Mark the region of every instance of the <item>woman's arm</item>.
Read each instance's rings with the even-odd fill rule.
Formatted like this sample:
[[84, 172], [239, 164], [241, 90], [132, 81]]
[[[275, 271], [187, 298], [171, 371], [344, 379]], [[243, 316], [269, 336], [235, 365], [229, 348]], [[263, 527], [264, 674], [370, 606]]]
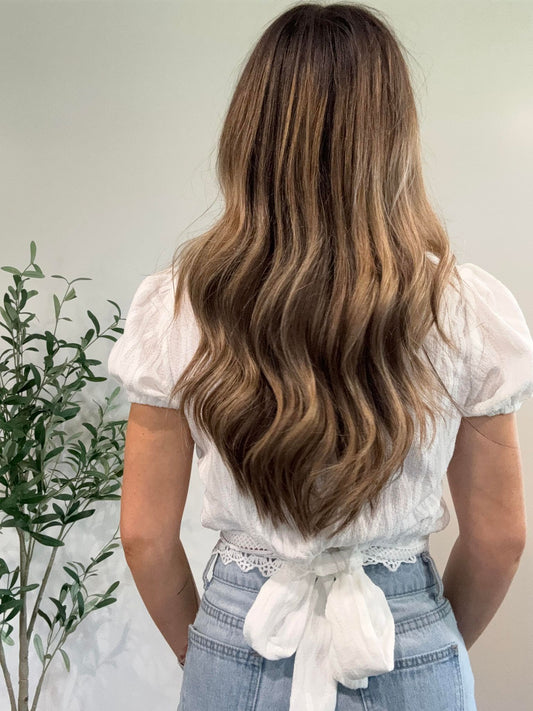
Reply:
[[200, 599], [180, 537], [181, 522], [189, 486], [194, 444], [186, 419], [173, 409], [133, 403], [131, 406], [126, 435], [121, 503], [120, 531], [122, 543], [127, 563], [148, 612], [179, 660], [183, 662], [187, 646], [188, 625], [194, 621], [199, 607]]
[[515, 413], [501, 415], [466, 418], [462, 420], [457, 437], [454, 453], [449, 465], [447, 475], [459, 526], [459, 536], [453, 547], [443, 575], [444, 594], [450, 601], [461, 633], [468, 649], [482, 633], [500, 606], [516, 573], [526, 540], [526, 520], [520, 451]]

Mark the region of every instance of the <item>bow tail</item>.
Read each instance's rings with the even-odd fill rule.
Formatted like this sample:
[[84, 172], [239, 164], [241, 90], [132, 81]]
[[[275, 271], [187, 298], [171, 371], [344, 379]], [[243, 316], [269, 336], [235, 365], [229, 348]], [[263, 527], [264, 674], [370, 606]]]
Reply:
[[246, 615], [243, 626], [243, 635], [250, 646], [267, 659], [274, 660], [291, 656], [297, 648], [303, 633], [311, 602], [314, 574], [296, 575], [289, 569], [281, 568], [272, 575], [262, 586]]
[[337, 696], [337, 682], [332, 673], [329, 660], [329, 652], [331, 641], [331, 630], [329, 621], [325, 618], [324, 613], [327, 596], [324, 583], [318, 579], [312, 587], [312, 591], [307, 622], [295, 655], [289, 711], [335, 711]]
[[330, 648], [330, 662], [334, 678], [349, 688], [368, 687], [368, 676], [380, 674], [394, 669], [395, 624], [393, 616], [382, 589], [373, 582], [360, 566], [354, 570], [344, 572], [337, 577], [329, 593], [325, 614], [331, 625], [332, 642]]

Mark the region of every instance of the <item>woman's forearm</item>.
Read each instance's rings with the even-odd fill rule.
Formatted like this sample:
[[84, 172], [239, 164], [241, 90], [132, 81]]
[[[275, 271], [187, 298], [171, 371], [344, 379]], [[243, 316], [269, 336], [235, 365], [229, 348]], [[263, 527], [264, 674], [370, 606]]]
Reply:
[[188, 625], [194, 621], [200, 604], [200, 598], [183, 545], [179, 539], [168, 546], [135, 545], [124, 549], [127, 563], [137, 588], [151, 617], [178, 658], [183, 660], [187, 647]]
[[486, 627], [503, 601], [519, 565], [522, 548], [512, 543], [507, 545], [503, 542], [496, 545], [483, 545], [466, 542], [459, 535], [452, 549], [442, 577], [445, 597], [449, 599], [456, 618], [458, 627], [464, 639], [466, 647], [470, 648]]

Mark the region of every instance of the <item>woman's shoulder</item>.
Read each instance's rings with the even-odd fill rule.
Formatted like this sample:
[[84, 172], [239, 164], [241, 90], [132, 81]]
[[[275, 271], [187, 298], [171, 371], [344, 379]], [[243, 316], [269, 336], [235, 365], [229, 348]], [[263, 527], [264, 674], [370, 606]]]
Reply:
[[178, 310], [175, 314], [176, 284], [176, 275], [172, 272], [173, 267], [169, 266], [146, 275], [138, 284], [133, 295], [128, 313], [128, 318], [140, 315], [146, 315], [157, 323], [166, 324], [176, 321], [184, 322], [191, 321], [193, 314], [186, 288]]
[[533, 394], [533, 339], [524, 313], [515, 294], [506, 283], [489, 271], [474, 263], [468, 262], [456, 265], [460, 278], [459, 289], [454, 298], [455, 309], [450, 312], [456, 320], [456, 341], [460, 347], [463, 369], [465, 399], [463, 416], [474, 416], [504, 414], [519, 409], [524, 400]]

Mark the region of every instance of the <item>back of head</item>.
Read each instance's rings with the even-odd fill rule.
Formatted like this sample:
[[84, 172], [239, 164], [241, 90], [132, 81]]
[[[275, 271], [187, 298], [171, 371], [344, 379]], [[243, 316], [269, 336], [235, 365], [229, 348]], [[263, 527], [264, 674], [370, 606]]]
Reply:
[[225, 202], [223, 214], [209, 230], [179, 247], [172, 266], [176, 268], [176, 312], [186, 290], [202, 336], [197, 352], [173, 390], [181, 393], [182, 407], [191, 402], [194, 420], [214, 442], [242, 493], [252, 496], [262, 517], [295, 526], [305, 538], [331, 526], [335, 533], [355, 519], [363, 505], [375, 505], [380, 491], [400, 468], [420, 429], [419, 447], [427, 435], [427, 419], [435, 422], [444, 388], [424, 344], [431, 326], [452, 346], [439, 322], [439, 309], [446, 287], [457, 273], [447, 234], [431, 207], [423, 184], [416, 105], [402, 46], [384, 19], [366, 5], [305, 3], [292, 6], [272, 21], [251, 50], [236, 86], [222, 128], [216, 167]]

